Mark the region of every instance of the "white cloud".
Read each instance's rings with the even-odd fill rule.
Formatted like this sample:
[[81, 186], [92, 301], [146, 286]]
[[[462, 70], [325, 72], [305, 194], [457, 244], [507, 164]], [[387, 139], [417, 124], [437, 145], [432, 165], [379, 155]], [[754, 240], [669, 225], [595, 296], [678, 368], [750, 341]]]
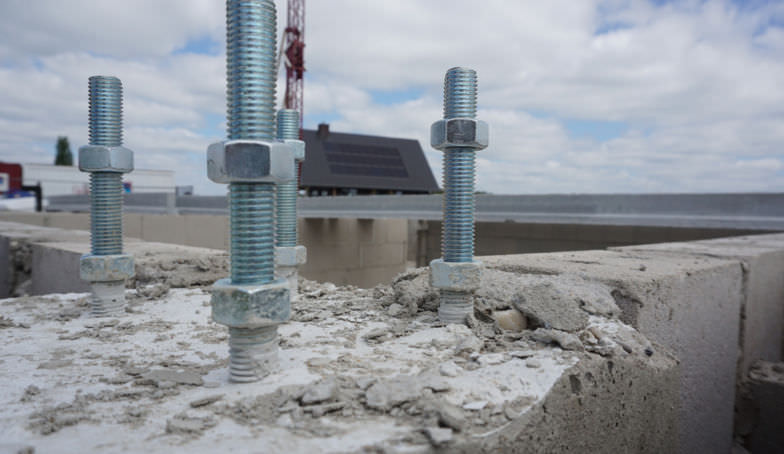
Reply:
[[[362, 0], [307, 1], [305, 111], [311, 128], [321, 119], [330, 120], [333, 130], [419, 139], [436, 174], [440, 174], [441, 154], [428, 146], [429, 125], [440, 117], [443, 71], [459, 64], [477, 69], [480, 83], [479, 116], [491, 124], [491, 146], [478, 156], [478, 188], [499, 193], [731, 191], [784, 191], [784, 87], [784, 32], [773, 24], [784, 22], [783, 4], [740, 6], [728, 0], [674, 2], [658, 6], [646, 1], [485, 1], [480, 4], [463, 0], [369, 2]], [[136, 151], [138, 167], [174, 168], [179, 184], [194, 184], [199, 192], [224, 193], [224, 188], [207, 180], [203, 163], [206, 146], [221, 136], [225, 124], [218, 124], [225, 111], [225, 56], [174, 52], [192, 41], [209, 38], [223, 48], [224, 2], [201, 0], [136, 1], [132, 2], [10, 0], [0, 4], [0, 160], [51, 162], [56, 135], [68, 135], [74, 148], [86, 142], [87, 78], [94, 74], [117, 74], [125, 85], [126, 144]], [[567, 120], [622, 123], [621, 135], [604, 141], [570, 132]], [[397, 102], [376, 101], [378, 92], [407, 94]], [[280, 29], [285, 23], [285, 1], [278, 0]]]

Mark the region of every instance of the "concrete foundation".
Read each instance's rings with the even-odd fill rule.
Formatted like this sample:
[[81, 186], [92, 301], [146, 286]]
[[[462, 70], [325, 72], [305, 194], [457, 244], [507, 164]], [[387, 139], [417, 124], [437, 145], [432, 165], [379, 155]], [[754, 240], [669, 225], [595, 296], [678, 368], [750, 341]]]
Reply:
[[305, 282], [291, 321], [280, 327], [280, 370], [259, 383], [238, 385], [228, 383], [226, 328], [209, 321], [209, 293], [199, 289], [180, 289], [149, 298], [139, 291], [128, 291], [129, 313], [121, 319], [88, 319], [85, 293], [0, 300], [3, 316], [0, 343], [17, 346], [4, 352], [0, 377], [6, 388], [0, 396], [0, 436], [6, 442], [35, 448], [37, 452], [172, 452], [258, 451], [263, 452], [557, 452], [672, 452], [676, 447], [677, 361], [661, 347], [651, 357], [645, 353], [646, 340], [612, 317], [592, 317], [583, 332], [605, 333], [602, 353], [563, 349], [526, 332], [495, 331], [493, 324], [476, 320], [472, 327], [438, 325], [435, 312], [423, 309], [412, 314], [396, 312], [397, 299], [389, 286], [366, 291]]
[[741, 309], [744, 295], [742, 266], [738, 261], [702, 256], [684, 256], [644, 251], [578, 251], [580, 252], [481, 257], [487, 268], [510, 272], [558, 275], [575, 275], [604, 283], [612, 288], [612, 295], [621, 311], [620, 319], [638, 329], [653, 341], [672, 349], [681, 362], [680, 408], [681, 452], [729, 452], [732, 444], [733, 413], [736, 378], [736, 366], [740, 353], [738, 342]]

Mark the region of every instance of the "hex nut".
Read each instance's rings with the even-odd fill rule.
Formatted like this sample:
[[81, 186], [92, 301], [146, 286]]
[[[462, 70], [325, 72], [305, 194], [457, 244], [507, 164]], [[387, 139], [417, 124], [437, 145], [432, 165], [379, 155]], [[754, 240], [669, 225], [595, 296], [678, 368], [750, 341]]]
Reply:
[[300, 162], [304, 161], [305, 157], [305, 142], [301, 140], [295, 139], [282, 139], [283, 142], [291, 146], [295, 162]]
[[293, 180], [296, 176], [294, 161], [294, 153], [290, 145], [281, 141], [268, 141], [235, 140], [215, 143], [208, 147], [207, 156], [207, 162], [208, 178], [217, 183], [229, 183], [238, 182], [281, 183]]
[[134, 276], [134, 261], [132, 256], [127, 254], [107, 255], [98, 255], [86, 254], [81, 257], [80, 262], [80, 276], [82, 280], [93, 282], [102, 282], [121, 281]]
[[78, 153], [78, 157], [79, 169], [84, 172], [102, 172], [125, 173], [131, 172], [134, 168], [133, 151], [122, 146], [109, 146], [87, 145], [79, 148]]
[[232, 284], [228, 277], [215, 282], [211, 289], [212, 317], [215, 322], [234, 328], [257, 328], [281, 324], [290, 318], [290, 295], [289, 284], [286, 279], [278, 279], [262, 285], [246, 285]]
[[301, 245], [293, 247], [275, 247], [275, 262], [277, 266], [288, 267], [296, 267], [305, 264], [307, 259], [307, 251], [305, 247]]
[[436, 149], [443, 150], [450, 148], [470, 148], [476, 150], [480, 150], [488, 147], [489, 135], [489, 128], [487, 123], [483, 121], [470, 118], [454, 118], [440, 120], [432, 124], [431, 129], [431, 146]]
[[478, 289], [480, 285], [482, 263], [475, 260], [471, 262], [444, 262], [443, 259], [437, 259], [430, 262], [431, 280], [431, 287], [439, 289], [457, 291], [472, 292]]

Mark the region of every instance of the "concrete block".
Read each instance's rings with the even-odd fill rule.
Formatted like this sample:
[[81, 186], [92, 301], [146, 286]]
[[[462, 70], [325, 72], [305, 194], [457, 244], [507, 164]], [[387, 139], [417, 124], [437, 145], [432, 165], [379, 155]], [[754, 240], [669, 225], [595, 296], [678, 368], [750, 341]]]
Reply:
[[185, 224], [185, 217], [178, 215], [165, 215], [145, 214], [142, 218], [142, 236], [145, 241], [148, 241], [186, 245]]
[[10, 297], [13, 286], [13, 281], [12, 281], [15, 271], [13, 266], [11, 238], [0, 235], [0, 299]]
[[[226, 329], [210, 321], [209, 293], [200, 289], [175, 289], [162, 298], [138, 299], [120, 323], [80, 317], [76, 295], [59, 295], [57, 303], [29, 297], [4, 306], [13, 326], [0, 330], [0, 344], [25, 346], [6, 350], [0, 376], [5, 392], [0, 393], [0, 425], [7, 434], [5, 442], [23, 441], [39, 452], [217, 452], [343, 453], [348, 452], [425, 452], [490, 453], [614, 452], [667, 453], [676, 450], [677, 361], [663, 350], [648, 358], [635, 342], [634, 353], [607, 357], [585, 352], [576, 353], [524, 340], [506, 340], [490, 331], [475, 332], [464, 326], [433, 326], [434, 312], [415, 316], [395, 315], [366, 292], [315, 286], [312, 296], [299, 300], [294, 320], [280, 326], [280, 369], [259, 382], [240, 385], [228, 383]], [[608, 319], [600, 323], [610, 329], [627, 329]], [[338, 317], [324, 316], [325, 309], [342, 314]]]
[[190, 246], [227, 250], [229, 250], [230, 225], [228, 216], [201, 215], [182, 215], [183, 219], [185, 243]]
[[32, 281], [30, 293], [34, 295], [39, 295], [55, 293], [81, 293], [90, 291], [90, 284], [79, 277], [79, 262], [82, 255], [89, 252], [90, 246], [86, 243], [70, 243], [61, 242], [57, 243], [32, 243]]
[[71, 213], [57, 212], [55, 213], [47, 213], [47, 219], [46, 226], [50, 227], [74, 230], [90, 230], [90, 213]]
[[407, 243], [408, 239], [408, 219], [381, 219], [376, 221], [377, 234], [376, 236], [377, 240], [380, 240], [385, 243]]
[[749, 452], [756, 454], [775, 454], [784, 452], [784, 410], [784, 363], [774, 363], [761, 361], [754, 364], [749, 374], [749, 380], [747, 384], [752, 403], [752, 431], [747, 435], [745, 445]]
[[405, 264], [406, 247], [405, 243], [399, 243], [395, 244], [360, 244], [360, 267], [375, 267], [400, 264]]
[[123, 213], [123, 235], [126, 237], [130, 237], [138, 239], [143, 239], [143, 225], [142, 220], [144, 215], [137, 213]]
[[0, 220], [6, 222], [10, 222], [41, 226], [46, 226], [47, 218], [47, 213], [37, 213], [13, 211], [0, 211]]
[[758, 240], [754, 236], [675, 243], [667, 243], [619, 248], [620, 251], [653, 251], [666, 253], [737, 259], [743, 263], [744, 278], [743, 285], [744, 297], [740, 330], [740, 339], [742, 350], [738, 372], [739, 377], [745, 377], [752, 363], [761, 360], [777, 362], [782, 358], [781, 346], [784, 341], [784, 280], [782, 276], [784, 269], [784, 235], [773, 236], [765, 234], [765, 238]]
[[398, 274], [403, 273], [406, 269], [405, 264], [399, 264], [394, 266], [378, 267], [369, 267], [358, 270], [351, 275], [351, 284], [361, 288], [372, 288], [380, 284], [384, 284], [388, 285]]
[[559, 253], [479, 257], [486, 267], [518, 273], [541, 274], [575, 274], [600, 281], [614, 288], [613, 295], [622, 311], [621, 319], [635, 327], [652, 340], [673, 350], [681, 362], [681, 452], [729, 452], [732, 441], [733, 406], [736, 380], [736, 364], [739, 353], [738, 341], [742, 295], [742, 270], [739, 261], [708, 257], [671, 255], [646, 251], [581, 251]]

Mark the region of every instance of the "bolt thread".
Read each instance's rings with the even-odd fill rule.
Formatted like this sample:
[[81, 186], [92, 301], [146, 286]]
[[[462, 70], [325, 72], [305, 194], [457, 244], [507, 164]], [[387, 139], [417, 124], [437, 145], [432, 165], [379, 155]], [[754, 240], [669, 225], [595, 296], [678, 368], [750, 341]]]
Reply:
[[88, 83], [89, 109], [88, 123], [89, 127], [89, 144], [104, 146], [122, 146], [122, 83], [118, 78], [110, 76], [91, 76]]
[[299, 112], [295, 109], [282, 109], [278, 111], [277, 118], [277, 139], [299, 139]]
[[[443, 164], [443, 180], [444, 194], [443, 198], [442, 253], [445, 262], [472, 262], [474, 253], [475, 163], [475, 150], [468, 148], [449, 148], [444, 151]], [[457, 67], [447, 71], [444, 84], [444, 119], [457, 118], [475, 118], [477, 97], [477, 76], [474, 70]], [[473, 300], [471, 292], [440, 290], [439, 319], [446, 323], [464, 323], [467, 317], [473, 310]]]
[[121, 254], [123, 249], [122, 238], [122, 207], [123, 203], [122, 192], [122, 174], [109, 172], [91, 172], [90, 177], [90, 194], [91, 206], [90, 210], [91, 222], [91, 252], [95, 255], [106, 255]]
[[124, 313], [125, 299], [124, 290], [125, 292], [125, 286], [123, 281], [115, 282], [92, 282], [91, 287], [92, 293], [89, 302], [91, 310], [91, 315], [95, 317], [104, 317], [117, 316]]
[[475, 150], [462, 148], [460, 149], [448, 149], [444, 151], [443, 162], [444, 211], [442, 229], [442, 253], [445, 262], [469, 262], [473, 260], [474, 250], [474, 204]]
[[[295, 247], [297, 243], [297, 213], [296, 209], [297, 193], [297, 179], [278, 184], [276, 195], [276, 245], [280, 247]], [[277, 112], [277, 139], [299, 139], [299, 114], [297, 110], [291, 109], [283, 109]], [[291, 164], [296, 171], [296, 163], [292, 160]]]
[[460, 324], [465, 323], [467, 316], [473, 312], [473, 299], [471, 293], [446, 290], [440, 290], [440, 303], [438, 311], [439, 320], [445, 323], [451, 323]]
[[277, 325], [250, 329], [242, 328], [229, 328], [230, 364], [230, 381], [242, 383], [257, 381], [268, 375], [278, 367], [277, 346]]
[[227, 0], [227, 94], [228, 104], [227, 115], [228, 125], [227, 132], [229, 140], [245, 139], [250, 140], [271, 140], [274, 136], [274, 112], [276, 89], [275, 61], [277, 48], [276, 43], [276, 14], [274, 2], [270, 0]]
[[474, 118], [476, 114], [477, 90], [477, 76], [474, 70], [466, 68], [456, 67], [448, 70], [445, 76], [444, 89], [444, 119], [455, 118]]
[[274, 184], [268, 183], [231, 183], [229, 187], [230, 191], [230, 208], [231, 242], [230, 246], [231, 262], [231, 279], [233, 284], [263, 284], [272, 281], [274, 274]]

